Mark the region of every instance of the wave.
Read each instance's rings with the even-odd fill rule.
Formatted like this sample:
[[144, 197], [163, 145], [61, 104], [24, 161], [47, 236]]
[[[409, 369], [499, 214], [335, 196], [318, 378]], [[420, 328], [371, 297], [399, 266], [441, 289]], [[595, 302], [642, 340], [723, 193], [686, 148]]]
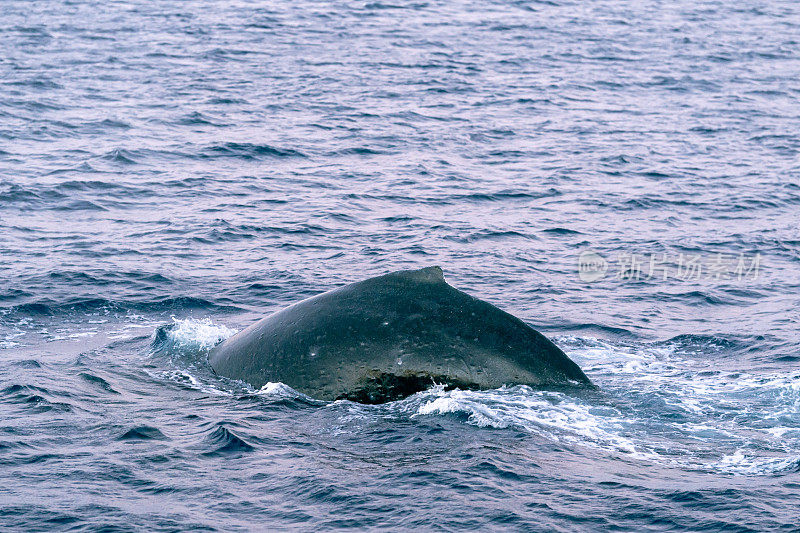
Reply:
[[[602, 401], [602, 396], [593, 399], [573, 397], [563, 393], [536, 391], [523, 386], [485, 391], [446, 391], [432, 389], [397, 403], [407, 403], [401, 409], [410, 412], [411, 418], [429, 416], [453, 416], [467, 424], [482, 428], [522, 430], [561, 445], [593, 448], [612, 455], [679, 468], [737, 475], [781, 475], [797, 472], [800, 465], [800, 430], [797, 425], [777, 432], [782, 440], [790, 430], [795, 433], [792, 445], [774, 447], [774, 439], [768, 439], [770, 430], [754, 436], [759, 430], [744, 425], [737, 427], [698, 417], [692, 420], [648, 420], [647, 413], [621, 407], [618, 402]], [[733, 443], [734, 451], [728, 451]]]
[[227, 338], [237, 332], [223, 325], [215, 324], [208, 318], [196, 319], [192, 318], [182, 319], [173, 318], [173, 323], [168, 325], [158, 327], [154, 334], [151, 349], [155, 351], [161, 351], [173, 353], [180, 352], [196, 353], [206, 351], [210, 349]]
[[37, 299], [0, 308], [0, 312], [7, 321], [9, 316], [20, 317], [30, 317], [57, 316], [83, 314], [89, 315], [99, 313], [107, 314], [112, 313], [149, 312], [147, 313], [200, 311], [219, 312], [227, 310], [237, 310], [238, 308], [218, 303], [200, 297], [170, 296], [164, 296], [146, 300], [120, 299], [75, 296], [57, 300], [49, 298]]
[[200, 444], [201, 447], [206, 448], [202, 455], [210, 457], [222, 455], [232, 455], [245, 453], [253, 451], [255, 447], [221, 423], [219, 424], [203, 438]]
[[761, 457], [751, 454], [747, 454], [741, 450], [737, 450], [734, 454], [726, 455], [720, 460], [712, 465], [724, 472], [746, 475], [771, 475], [792, 474], [800, 472], [800, 454], [788, 457]]
[[276, 147], [265, 144], [258, 144], [243, 142], [226, 142], [207, 146], [201, 153], [201, 157], [207, 158], [222, 157], [229, 157], [245, 159], [259, 159], [271, 157], [275, 157], [279, 158], [290, 157], [303, 158], [308, 157], [303, 153], [293, 149]]
[[[782, 374], [707, 367], [709, 355], [725, 361], [725, 353], [742, 349], [748, 340], [706, 335], [683, 335], [655, 343], [613, 342], [587, 337], [562, 336], [557, 340], [599, 386], [598, 391], [540, 391], [523, 385], [483, 391], [446, 390], [436, 386], [405, 399], [381, 406], [363, 406], [342, 400], [330, 404], [312, 399], [283, 383], [269, 383], [257, 391], [242, 382], [232, 382], [213, 373], [204, 358], [208, 350], [235, 332], [208, 319], [178, 319], [155, 330], [151, 350], [167, 354], [174, 369], [161, 375], [172, 381], [238, 402], [259, 398], [292, 406], [311, 405], [353, 406], [365, 416], [383, 416], [387, 411], [411, 419], [422, 417], [451, 417], [478, 428], [521, 430], [564, 446], [594, 449], [606, 454], [679, 468], [735, 475], [781, 475], [797, 471], [800, 460], [800, 373]], [[232, 435], [221, 440], [232, 442], [232, 451], [240, 451]], [[208, 453], [223, 453], [224, 443]]]
[[145, 425], [141, 425], [129, 429], [119, 436], [116, 440], [125, 441], [137, 441], [160, 440], [169, 440], [158, 428]]

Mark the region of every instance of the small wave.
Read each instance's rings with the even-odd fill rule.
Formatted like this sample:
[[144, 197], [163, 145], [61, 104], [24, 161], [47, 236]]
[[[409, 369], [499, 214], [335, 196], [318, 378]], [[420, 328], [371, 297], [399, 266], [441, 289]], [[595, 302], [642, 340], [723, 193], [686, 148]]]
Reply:
[[504, 419], [487, 407], [475, 402], [471, 402], [451, 396], [437, 398], [420, 406], [417, 412], [418, 415], [448, 414], [453, 413], [462, 413], [467, 416], [467, 421], [479, 427], [507, 428], [511, 423]]
[[297, 391], [291, 387], [281, 382], [269, 382], [259, 389], [256, 394], [272, 398], [281, 399], [297, 399], [314, 401], [311, 398]]
[[[72, 315], [78, 312], [89, 313], [121, 313], [144, 312], [149, 313], [165, 311], [207, 311], [228, 309], [232, 308], [202, 298], [164, 295], [145, 300], [136, 300], [122, 297], [108, 298], [87, 295], [90, 290], [101, 291], [100, 287], [112, 285], [144, 288], [151, 291], [150, 297], [157, 286], [166, 282], [158, 276], [136, 275], [115, 276], [111, 274], [99, 277], [62, 275], [58, 276], [59, 281], [63, 280], [65, 285], [79, 285], [85, 287], [86, 296], [56, 295], [35, 299], [23, 295], [22, 301], [5, 308], [6, 313], [24, 317]], [[53, 283], [45, 280], [46, 276], [29, 277], [30, 283]], [[119, 296], [115, 294], [108, 296]]]
[[51, 395], [50, 390], [32, 385], [24, 385], [14, 384], [0, 390], [0, 401], [6, 403], [15, 404], [32, 413], [46, 413], [51, 411], [67, 413], [73, 411], [74, 407], [68, 403], [48, 400], [44, 395]]
[[296, 150], [284, 148], [279, 148], [264, 144], [243, 143], [233, 142], [215, 144], [207, 147], [202, 154], [203, 157], [232, 157], [246, 159], [258, 159], [266, 157], [295, 157], [304, 158], [306, 155]]
[[134, 165], [138, 163], [137, 156], [133, 151], [120, 148], [116, 148], [103, 155], [103, 158], [107, 160], [126, 165]]
[[395, 153], [391, 151], [385, 150], [380, 150], [372, 148], [364, 147], [351, 147], [338, 150], [329, 155], [355, 155], [359, 156], [380, 155], [385, 155]]
[[220, 424], [204, 438], [201, 444], [205, 448], [212, 448], [206, 451], [201, 454], [209, 457], [214, 456], [239, 454], [253, 451], [255, 448], [241, 437], [223, 425]]
[[207, 354], [210, 349], [235, 333], [235, 331], [223, 325], [214, 324], [209, 318], [197, 319], [193, 318], [179, 319], [172, 317], [173, 323], [157, 327], [152, 338], [150, 349], [151, 355], [168, 367], [155, 373], [154, 377], [166, 380], [182, 388], [201, 391], [210, 395], [233, 397], [243, 393], [252, 395], [252, 388], [243, 383], [218, 377], [208, 364]]
[[194, 111], [178, 119], [177, 123], [181, 125], [198, 126], [211, 126], [220, 127], [226, 125], [221, 121], [211, 117], [198, 111]]
[[42, 368], [42, 363], [34, 359], [23, 359], [23, 360], [12, 362], [11, 366], [19, 368], [28, 369], [37, 369]]
[[109, 382], [99, 376], [92, 374], [88, 372], [82, 372], [78, 375], [87, 383], [101, 391], [113, 394], [119, 394], [119, 392], [114, 389]]
[[583, 232], [575, 230], [569, 228], [559, 227], [554, 227], [552, 228], [545, 229], [541, 232], [557, 235], [583, 235]]
[[786, 457], [762, 457], [751, 455], [747, 455], [741, 450], [737, 450], [735, 453], [725, 456], [719, 461], [711, 466], [724, 472], [742, 475], [776, 475], [800, 472], [800, 456]]
[[208, 350], [234, 334], [235, 331], [223, 325], [214, 324], [209, 318], [196, 319], [192, 318], [182, 319], [173, 318], [173, 324], [159, 327], [155, 332], [152, 347], [154, 351], [161, 351], [200, 352]]
[[151, 426], [143, 425], [134, 427], [126, 431], [116, 439], [123, 441], [136, 441], [159, 440], [167, 440], [167, 438], [159, 429]]
[[429, 397], [417, 409], [413, 416], [454, 414], [466, 416], [466, 422], [479, 427], [488, 427], [500, 429], [514, 427], [543, 436], [553, 441], [598, 447], [642, 458], [651, 458], [653, 454], [624, 435], [629, 422], [617, 408], [589, 403], [560, 392], [548, 391], [536, 391], [524, 385], [485, 391], [465, 391], [459, 390], [447, 391], [432, 389], [420, 395]]
[[487, 230], [476, 231], [463, 236], [451, 237], [447, 237], [447, 239], [462, 243], [471, 243], [484, 240], [493, 241], [501, 241], [514, 239], [529, 240], [535, 240], [536, 236], [512, 230]]

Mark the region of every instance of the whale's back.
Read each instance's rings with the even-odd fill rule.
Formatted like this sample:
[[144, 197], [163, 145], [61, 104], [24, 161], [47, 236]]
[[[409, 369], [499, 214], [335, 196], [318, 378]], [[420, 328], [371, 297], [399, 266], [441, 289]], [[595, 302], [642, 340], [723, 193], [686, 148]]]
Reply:
[[400, 398], [438, 383], [459, 388], [495, 388], [505, 384], [525, 384], [538, 387], [578, 382], [588, 384], [588, 378], [558, 347], [522, 321], [488, 303], [468, 295], [446, 284], [439, 266], [419, 270], [395, 272], [342, 287], [302, 301], [263, 319], [217, 346], [210, 354], [209, 360], [215, 371], [224, 376], [245, 381], [256, 387], [279, 381], [315, 398], [326, 400], [347, 398], [366, 403], [376, 403]]

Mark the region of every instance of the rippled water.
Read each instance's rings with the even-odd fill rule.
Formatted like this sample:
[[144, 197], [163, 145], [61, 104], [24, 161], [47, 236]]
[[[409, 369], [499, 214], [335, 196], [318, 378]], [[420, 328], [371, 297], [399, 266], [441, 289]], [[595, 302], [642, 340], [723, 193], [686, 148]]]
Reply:
[[[0, 528], [22, 530], [235, 530], [353, 528], [588, 530], [794, 530], [800, 498], [800, 135], [800, 12], [794, 2], [641, 2], [605, 1], [268, 3], [237, 1], [5, 1], [0, 12]], [[451, 284], [514, 313], [552, 337], [589, 375], [600, 390], [567, 394], [516, 387], [478, 392], [432, 390], [382, 406], [318, 402], [277, 383], [259, 390], [215, 376], [204, 359], [207, 349], [264, 314], [332, 287], [392, 270], [440, 264]], [[589, 250], [608, 262], [606, 275], [589, 284], [578, 275], [579, 256]], [[695, 277], [677, 269], [693, 256], [704, 266]], [[736, 275], [735, 262], [757, 260], [759, 269]], [[665, 258], [655, 276], [647, 270], [652, 257]], [[717, 256], [733, 270], [712, 275]]]

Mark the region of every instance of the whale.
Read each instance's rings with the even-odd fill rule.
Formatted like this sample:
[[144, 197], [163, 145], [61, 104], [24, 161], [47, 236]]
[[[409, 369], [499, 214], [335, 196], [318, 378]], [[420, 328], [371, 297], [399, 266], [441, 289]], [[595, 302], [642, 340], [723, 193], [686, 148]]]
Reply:
[[367, 404], [375, 404], [398, 400], [434, 386], [472, 390], [493, 389], [508, 385], [525, 385], [536, 388], [595, 387], [579, 366], [551, 341], [523, 321], [491, 304], [448, 285], [439, 266], [393, 272], [336, 288], [296, 303], [258, 321], [214, 347], [208, 354], [208, 362], [216, 374], [260, 388], [269, 383], [281, 382], [308, 396], [323, 401], [346, 400]]

